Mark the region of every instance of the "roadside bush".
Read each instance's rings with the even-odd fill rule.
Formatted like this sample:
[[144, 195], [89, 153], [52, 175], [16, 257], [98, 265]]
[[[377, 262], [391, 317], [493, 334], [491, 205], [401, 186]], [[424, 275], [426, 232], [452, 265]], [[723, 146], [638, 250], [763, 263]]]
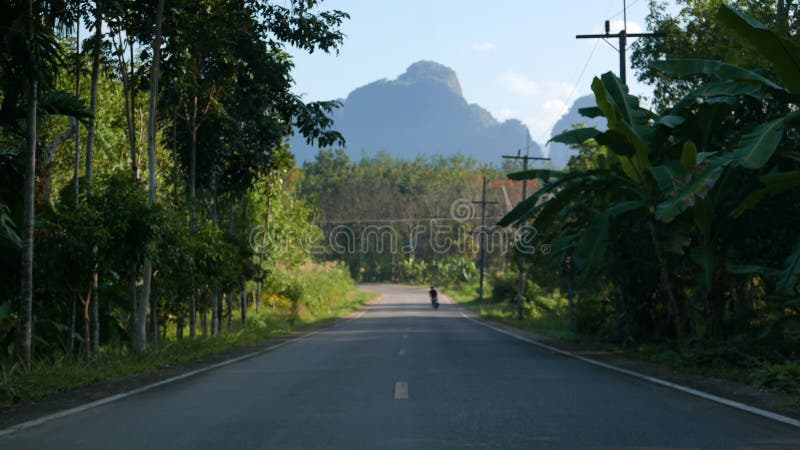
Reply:
[[800, 394], [800, 365], [796, 362], [788, 362], [781, 364], [772, 364], [766, 365], [751, 372], [752, 380], [753, 385], [759, 388], [773, 389], [795, 394]]

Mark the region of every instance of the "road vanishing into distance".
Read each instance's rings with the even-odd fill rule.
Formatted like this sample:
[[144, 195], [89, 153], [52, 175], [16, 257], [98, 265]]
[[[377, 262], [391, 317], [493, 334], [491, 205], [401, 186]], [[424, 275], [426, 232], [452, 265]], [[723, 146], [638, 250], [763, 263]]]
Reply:
[[458, 306], [444, 303], [438, 311], [431, 308], [424, 288], [372, 284], [364, 288], [383, 292], [383, 298], [348, 320], [260, 355], [52, 421], [0, 437], [0, 449], [391, 449], [522, 448], [723, 449], [800, 449], [800, 429], [564, 356], [508, 336], [463, 316]]

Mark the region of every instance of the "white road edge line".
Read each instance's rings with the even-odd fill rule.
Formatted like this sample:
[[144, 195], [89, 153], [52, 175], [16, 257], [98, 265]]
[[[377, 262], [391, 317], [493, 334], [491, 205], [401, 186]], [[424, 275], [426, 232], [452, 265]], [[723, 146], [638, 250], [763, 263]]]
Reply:
[[[78, 413], [113, 402], [177, 381], [250, 358], [263, 354], [281, 347], [310, 337], [325, 331], [329, 327], [310, 332], [260, 350], [185, 373], [129, 391], [103, 398], [99, 400], [14, 425], [0, 431], [0, 438], [15, 432], [38, 426], [50, 421]], [[365, 308], [345, 319], [359, 319], [367, 312]], [[378, 298], [375, 303], [379, 302], [383, 298]]]
[[658, 378], [650, 376], [578, 355], [571, 352], [559, 349], [543, 343], [494, 326], [483, 321], [468, 316], [461, 311], [462, 317], [473, 322], [514, 338], [563, 355], [577, 359], [590, 364], [621, 373], [659, 385], [683, 392], [756, 415], [800, 428], [800, 420], [778, 414], [732, 400]]

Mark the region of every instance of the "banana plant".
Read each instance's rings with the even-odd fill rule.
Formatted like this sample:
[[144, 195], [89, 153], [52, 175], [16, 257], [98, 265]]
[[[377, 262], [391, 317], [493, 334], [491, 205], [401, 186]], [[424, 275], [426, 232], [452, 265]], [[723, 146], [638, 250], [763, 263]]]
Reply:
[[[598, 106], [581, 110], [581, 114], [590, 117], [604, 116], [609, 124], [606, 131], [589, 128], [570, 130], [552, 139], [557, 142], [576, 146], [591, 139], [601, 146], [597, 156], [597, 168], [557, 174], [541, 170], [510, 174], [511, 179], [541, 178], [545, 183], [542, 188], [511, 211], [498, 224], [502, 226], [515, 225], [529, 221], [535, 228], [548, 231], [558, 239], [560, 248], [568, 252], [573, 252], [585, 275], [595, 273], [606, 265], [610, 238], [617, 222], [624, 220], [641, 224], [647, 232], [659, 269], [660, 285], [666, 295], [667, 307], [673, 315], [676, 336], [680, 341], [686, 336], [684, 321], [680, 314], [681, 307], [674, 291], [667, 252], [676, 236], [670, 234], [670, 229], [657, 221], [654, 212], [658, 204], [666, 199], [664, 186], [668, 183], [671, 156], [676, 150], [676, 144], [669, 139], [675, 127], [683, 123], [683, 117], [660, 117], [639, 105], [639, 99], [629, 94], [626, 85], [612, 73], [607, 73], [593, 80], [592, 87]], [[594, 214], [586, 214], [588, 204]]]
[[[657, 213], [660, 219], [670, 221], [693, 206], [692, 189], [698, 186], [713, 184], [723, 173], [727, 174], [738, 169], [761, 170], [777, 157], [800, 162], [800, 154], [787, 139], [788, 131], [800, 125], [800, 46], [796, 41], [779, 35], [757, 20], [725, 4], [719, 6], [718, 17], [720, 23], [739, 37], [742, 43], [756, 51], [771, 64], [779, 83], [777, 83], [754, 71], [716, 61], [702, 60], [674, 60], [655, 63], [655, 68], [677, 76], [703, 75], [713, 80], [701, 86], [676, 105], [671, 114], [685, 113], [697, 105], [698, 100], [712, 104], [723, 104], [747, 97], [761, 101], [770, 101], [785, 112], [763, 123], [754, 125], [741, 131], [735, 139], [719, 149], [720, 153], [707, 158], [703, 171], [689, 184], [677, 190], [673, 198], [659, 205]], [[800, 186], [800, 170], [782, 171], [773, 170], [759, 177], [761, 187], [750, 193], [729, 213], [734, 219], [754, 208], [764, 199], [790, 191]], [[794, 251], [787, 257], [777, 290], [786, 294], [796, 282], [799, 270], [797, 266], [798, 252]], [[765, 275], [775, 274], [772, 269], [766, 268], [759, 273]]]
[[[565, 172], [534, 170], [508, 175], [512, 180], [541, 179], [545, 185], [500, 220], [501, 227], [529, 223], [555, 239], [554, 250], [575, 254], [587, 275], [609, 267], [617, 226], [644, 225], [660, 271], [660, 281], [679, 340], [685, 333], [680, 301], [671, 268], [682, 270], [697, 300], [721, 294], [727, 274], [758, 275], [776, 278], [776, 294], [789, 298], [796, 297], [797, 278], [800, 273], [800, 244], [790, 253], [781, 269], [764, 267], [747, 260], [744, 265], [735, 264], [729, 250], [737, 240], [740, 216], [765, 199], [800, 187], [800, 170], [785, 170], [800, 159], [796, 138], [791, 130], [800, 126], [800, 44], [778, 35], [758, 21], [723, 4], [717, 13], [720, 22], [771, 63], [777, 79], [773, 81], [762, 72], [719, 61], [692, 59], [655, 62], [654, 68], [678, 77], [701, 76], [706, 81], [660, 116], [642, 108], [620, 80], [610, 73], [594, 79], [592, 87], [598, 106], [579, 110], [584, 117], [606, 117], [609, 129], [581, 128], [568, 131], [551, 140], [571, 145], [596, 145], [595, 168]], [[688, 259], [693, 266], [671, 263]]]

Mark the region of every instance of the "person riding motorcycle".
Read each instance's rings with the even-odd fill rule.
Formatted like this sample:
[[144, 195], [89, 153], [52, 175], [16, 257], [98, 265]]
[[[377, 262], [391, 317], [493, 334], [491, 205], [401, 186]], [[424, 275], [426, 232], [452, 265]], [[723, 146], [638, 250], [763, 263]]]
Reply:
[[438, 308], [438, 293], [434, 286], [431, 286], [429, 293], [430, 299], [431, 297], [431, 302], [434, 307], [434, 308]]

